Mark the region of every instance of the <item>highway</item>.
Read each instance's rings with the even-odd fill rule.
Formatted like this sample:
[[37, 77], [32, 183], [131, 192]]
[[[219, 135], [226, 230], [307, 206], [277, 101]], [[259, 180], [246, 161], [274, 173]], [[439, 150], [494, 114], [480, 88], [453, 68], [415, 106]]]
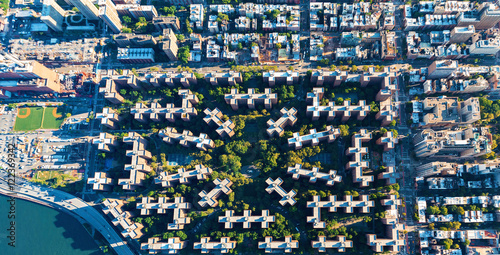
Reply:
[[[117, 254], [124, 255], [133, 255], [135, 254], [126, 243], [122, 240], [120, 236], [100, 213], [84, 201], [70, 194], [57, 190], [34, 185], [20, 178], [16, 178], [16, 198], [40, 202], [42, 205], [50, 205], [58, 209], [66, 212], [75, 217], [78, 217], [92, 226], [104, 236], [112, 248]], [[0, 171], [0, 194], [7, 195], [11, 194], [7, 181], [7, 173], [4, 171]]]

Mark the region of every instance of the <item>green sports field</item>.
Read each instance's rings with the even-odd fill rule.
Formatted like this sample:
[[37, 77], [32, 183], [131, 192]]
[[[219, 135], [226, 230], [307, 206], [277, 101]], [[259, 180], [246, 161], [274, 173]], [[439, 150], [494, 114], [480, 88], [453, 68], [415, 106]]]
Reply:
[[46, 107], [44, 116], [42, 124], [42, 129], [59, 129], [64, 119], [64, 114], [65, 114], [62, 108], [58, 107]]
[[26, 107], [24, 108], [19, 108], [18, 111], [18, 115], [15, 122], [14, 129], [16, 131], [29, 131], [39, 129], [41, 126], [43, 114], [43, 108], [41, 107]]
[[64, 113], [62, 108], [58, 107], [46, 107], [45, 110], [41, 107], [24, 107], [18, 109], [18, 115], [17, 115], [14, 127], [14, 131], [31, 131], [39, 129], [59, 129], [64, 119]]

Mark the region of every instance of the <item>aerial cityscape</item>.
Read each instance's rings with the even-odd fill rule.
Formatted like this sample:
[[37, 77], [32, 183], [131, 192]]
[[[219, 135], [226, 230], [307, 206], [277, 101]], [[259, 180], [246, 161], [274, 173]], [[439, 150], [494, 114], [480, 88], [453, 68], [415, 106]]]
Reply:
[[[415, 254], [460, 255], [500, 254], [500, 1], [410, 0], [406, 1], [354, 0], [335, 1], [283, 0], [0, 0], [0, 198], [1, 254], [226, 254]], [[57, 245], [55, 241], [28, 240], [38, 243], [29, 248], [22, 225], [27, 223], [34, 235], [58, 231], [33, 228], [20, 216], [29, 213], [35, 218], [40, 205], [70, 216], [78, 227], [69, 227], [59, 238], [86, 237]]]

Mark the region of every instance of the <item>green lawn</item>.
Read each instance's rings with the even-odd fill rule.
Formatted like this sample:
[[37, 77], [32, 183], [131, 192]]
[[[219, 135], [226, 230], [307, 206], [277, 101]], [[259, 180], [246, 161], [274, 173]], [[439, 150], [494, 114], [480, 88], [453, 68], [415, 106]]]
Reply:
[[[30, 115], [25, 118], [16, 117], [14, 128], [15, 131], [30, 131], [35, 130], [41, 128], [43, 109], [42, 107], [29, 107], [30, 111]], [[19, 111], [21, 114], [25, 114], [27, 108], [20, 108]]]
[[[65, 114], [62, 108], [57, 107], [46, 107], [43, 121], [42, 125], [42, 129], [59, 129], [65, 117]], [[57, 115], [60, 115], [60, 117], [55, 117], [52, 110], [56, 109], [57, 108]]]

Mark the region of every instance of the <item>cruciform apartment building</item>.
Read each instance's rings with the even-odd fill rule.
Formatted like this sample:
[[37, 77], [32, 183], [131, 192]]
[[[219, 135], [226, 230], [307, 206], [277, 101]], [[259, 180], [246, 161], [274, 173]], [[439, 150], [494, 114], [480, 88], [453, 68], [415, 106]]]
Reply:
[[248, 93], [244, 94], [245, 93], [238, 93], [238, 89], [231, 89], [230, 94], [225, 94], [224, 96], [226, 103], [230, 105], [233, 110], [238, 110], [239, 104], [245, 104], [251, 109], [255, 109], [255, 104], [264, 104], [266, 109], [271, 109], [274, 104], [277, 104], [278, 101], [276, 93], [272, 93], [270, 88], [265, 89], [264, 93], [256, 93], [254, 88], [250, 88], [252, 89], [248, 89]]
[[292, 126], [296, 123], [297, 119], [296, 115], [297, 111], [295, 108], [288, 109], [284, 107], [280, 110], [281, 117], [275, 122], [273, 119], [269, 119], [267, 122], [268, 129], [266, 130], [268, 135], [271, 137], [276, 136], [282, 136], [284, 133], [284, 128], [287, 126]]
[[149, 238], [147, 243], [141, 243], [141, 250], [148, 250], [149, 254], [160, 254], [165, 252], [169, 254], [176, 254], [181, 250], [187, 247], [187, 241], [183, 241], [178, 237], [167, 238], [167, 242], [160, 242], [160, 238], [158, 237], [152, 237], [154, 238]]
[[194, 136], [192, 132], [188, 130], [184, 130], [182, 133], [178, 133], [176, 129], [172, 127], [168, 127], [159, 131], [158, 135], [164, 139], [162, 140], [172, 145], [177, 140], [183, 147], [188, 147], [193, 144], [199, 149], [205, 151], [208, 149], [211, 149], [215, 147], [213, 140], [206, 134], [202, 133], [198, 136]]
[[195, 242], [193, 248], [196, 250], [201, 250], [201, 253], [208, 253], [212, 251], [218, 251], [221, 253], [228, 253], [233, 249], [236, 247], [236, 241], [232, 241], [231, 242], [230, 237], [222, 237], [220, 242], [210, 242], [211, 237], [202, 237], [200, 241], [201, 242]]
[[136, 204], [136, 208], [141, 210], [141, 215], [150, 215], [152, 210], [156, 210], [158, 214], [165, 214], [169, 210], [173, 210], [173, 223], [168, 223], [167, 228], [169, 230], [180, 230], [184, 229], [184, 225], [189, 224], [191, 221], [190, 217], [187, 217], [185, 211], [191, 209], [191, 203], [185, 201], [184, 197], [175, 197], [173, 202], [168, 202], [169, 198], [165, 197], [159, 197], [157, 202], [154, 202], [154, 198], [150, 197], [142, 197], [142, 201]]
[[127, 150], [126, 155], [131, 158], [131, 163], [124, 166], [124, 170], [130, 172], [129, 178], [125, 179], [119, 179], [117, 184], [122, 185], [123, 190], [134, 190], [138, 186], [142, 186], [142, 182], [145, 178], [147, 173], [151, 172], [151, 168], [148, 164], [148, 160], [150, 160], [152, 156], [150, 152], [146, 150], [147, 144], [147, 140], [139, 134], [135, 132], [129, 132], [128, 135], [123, 138], [123, 142], [127, 144], [132, 144], [133, 147], [132, 150]]
[[313, 201], [307, 201], [307, 208], [313, 208], [313, 216], [307, 216], [307, 223], [313, 223], [313, 228], [325, 228], [327, 223], [321, 220], [321, 208], [328, 208], [330, 212], [337, 212], [337, 208], [344, 208], [346, 213], [353, 213], [355, 208], [360, 208], [360, 213], [369, 213], [371, 207], [374, 207], [375, 205], [374, 201], [370, 200], [367, 195], [363, 195], [359, 196], [359, 200], [355, 201], [352, 195], [346, 195], [344, 201], [337, 200], [337, 196], [329, 196], [327, 201], [321, 201], [319, 196], [313, 196]]
[[269, 185], [266, 189], [266, 191], [270, 194], [274, 191], [276, 191], [282, 198], [279, 202], [282, 206], [286, 205], [288, 203], [292, 206], [297, 202], [294, 198], [297, 194], [295, 190], [292, 189], [291, 191], [287, 193], [281, 186], [283, 182], [283, 180], [279, 177], [275, 180], [271, 179], [273, 178], [268, 178], [265, 182]]
[[337, 116], [342, 116], [341, 122], [347, 121], [351, 117], [352, 113], [357, 113], [357, 120], [360, 121], [364, 119], [370, 111], [371, 109], [370, 105], [367, 105], [365, 100], [360, 100], [358, 105], [351, 105], [351, 102], [347, 100], [343, 101], [343, 105], [337, 105], [333, 102], [329, 102], [327, 106], [321, 106], [321, 100], [324, 94], [324, 88], [313, 88], [312, 92], [307, 93], [307, 100], [308, 104], [306, 112], [307, 116], [310, 116], [314, 120], [318, 120], [322, 115], [327, 117], [327, 121], [331, 121]]
[[337, 240], [328, 240], [327, 241], [326, 236], [318, 236], [318, 241], [311, 241], [311, 246], [318, 249], [318, 252], [326, 252], [326, 249], [329, 249], [336, 248], [338, 252], [345, 252], [347, 247], [348, 248], [353, 248], [353, 242], [350, 240], [346, 240], [348, 239], [344, 236], [341, 235], [337, 236]]
[[273, 241], [273, 237], [271, 236], [266, 236], [264, 242], [259, 242], [258, 244], [258, 248], [261, 249], [265, 249], [265, 253], [280, 253], [282, 252], [287, 253], [291, 253], [292, 249], [296, 249], [299, 248], [299, 243], [297, 240], [293, 240], [291, 235], [289, 236], [285, 236], [285, 240], [283, 241]]
[[102, 113], [97, 113], [96, 115], [96, 119], [101, 119], [101, 125], [103, 125], [109, 128], [114, 129], [117, 127], [117, 122], [121, 121], [120, 120], [120, 118], [118, 114], [111, 108], [105, 107]]
[[191, 179], [196, 178], [199, 180], [207, 180], [208, 176], [212, 174], [212, 169], [208, 167], [203, 166], [202, 164], [195, 165], [195, 169], [187, 170], [183, 167], [178, 169], [176, 174], [169, 174], [165, 171], [161, 172], [158, 177], [155, 178], [155, 183], [160, 184], [164, 187], [170, 187], [174, 186], [174, 182], [178, 182], [181, 184], [189, 184]]
[[197, 115], [197, 109], [192, 105], [196, 105], [199, 101], [198, 97], [189, 90], [187, 89], [183, 89], [178, 92], [182, 99], [181, 107], [177, 107], [172, 103], [166, 104], [165, 108], [156, 102], [151, 104], [151, 106], [149, 107], [142, 103], [137, 103], [134, 108], [131, 109], [131, 113], [134, 114], [135, 119], [141, 122], [147, 122], [145, 115], [148, 115], [150, 119], [156, 122], [161, 121], [162, 117], [166, 118], [170, 122], [175, 122], [176, 116], [181, 118], [184, 121], [189, 121], [192, 117]]
[[312, 170], [302, 169], [302, 165], [301, 164], [297, 164], [293, 167], [288, 167], [287, 173], [293, 175], [292, 178], [296, 180], [297, 180], [302, 176], [309, 178], [309, 182], [312, 183], [316, 183], [317, 179], [324, 180], [325, 180], [327, 185], [329, 186], [333, 186], [335, 182], [340, 182], [342, 181], [342, 177], [338, 175], [336, 171], [335, 170], [331, 170], [327, 173], [319, 172], [319, 168], [317, 167], [313, 167]]
[[316, 129], [310, 129], [308, 134], [300, 136], [299, 132], [293, 133], [293, 137], [288, 139], [288, 143], [290, 147], [294, 146], [295, 150], [301, 149], [304, 143], [308, 143], [312, 146], [318, 145], [320, 141], [326, 140], [329, 143], [335, 141], [340, 134], [340, 129], [336, 128], [333, 128], [333, 126], [327, 126], [325, 131], [317, 132]]
[[218, 177], [217, 179], [212, 182], [217, 186], [211, 190], [211, 191], [207, 193], [207, 192], [203, 190], [198, 194], [201, 198], [198, 202], [201, 207], [205, 207], [208, 206], [212, 207], [216, 207], [218, 204], [217, 198], [223, 193], [227, 195], [228, 195], [233, 192], [231, 188], [230, 190], [230, 186], [234, 183], [227, 178], [221, 181]]
[[115, 147], [119, 144], [115, 136], [108, 133], [102, 132], [101, 132], [99, 136], [99, 138], [94, 138], [92, 141], [93, 144], [97, 144], [99, 150], [106, 152], [109, 152], [114, 151]]
[[346, 166], [346, 169], [353, 169], [353, 179], [355, 183], [359, 183], [361, 187], [368, 187], [369, 183], [374, 181], [374, 176], [363, 175], [363, 169], [368, 168], [370, 162], [363, 160], [363, 156], [368, 153], [368, 147], [362, 147], [362, 143], [370, 141], [372, 138], [372, 133], [367, 131], [366, 129], [361, 129], [359, 132], [352, 136], [352, 146], [354, 147], [349, 147], [346, 151], [346, 155], [352, 155], [352, 161], [349, 161]]
[[224, 223], [224, 227], [227, 229], [232, 229], [234, 223], [242, 223], [244, 228], [250, 228], [252, 223], [261, 223], [261, 228], [268, 228], [270, 223], [275, 222], [275, 216], [270, 215], [268, 210], [262, 210], [261, 216], [252, 216], [252, 210], [243, 210], [243, 216], [234, 216], [234, 210], [227, 210], [224, 216], [219, 216], [219, 223]]
[[206, 108], [203, 112], [207, 115], [202, 119], [209, 125], [214, 125], [218, 127], [216, 131], [221, 137], [225, 137], [226, 136], [231, 137], [235, 134], [234, 130], [235, 126], [235, 124], [230, 120], [223, 121], [223, 113], [217, 108], [216, 107], [213, 111], [208, 108]]

